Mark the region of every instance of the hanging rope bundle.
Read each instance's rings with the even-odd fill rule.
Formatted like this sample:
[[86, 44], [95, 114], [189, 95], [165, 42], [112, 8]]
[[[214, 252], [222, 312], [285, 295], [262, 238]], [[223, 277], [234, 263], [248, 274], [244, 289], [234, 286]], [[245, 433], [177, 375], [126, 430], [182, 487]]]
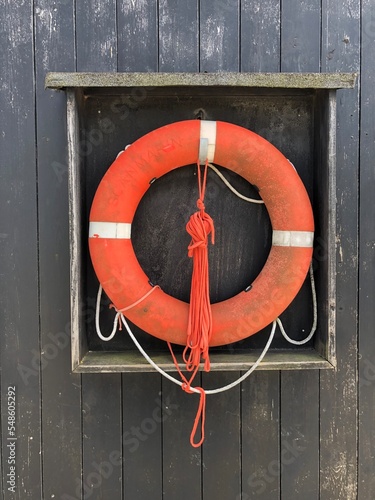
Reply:
[[191, 285], [189, 313], [187, 335], [187, 344], [183, 354], [183, 358], [188, 371], [193, 371], [198, 367], [202, 358], [204, 361], [204, 367], [205, 371], [210, 371], [209, 348], [209, 343], [212, 333], [212, 316], [209, 292], [208, 245], [209, 236], [211, 233], [211, 241], [214, 245], [215, 235], [214, 224], [212, 219], [205, 211], [204, 199], [207, 179], [208, 162], [206, 161], [204, 168], [203, 179], [202, 178], [201, 169], [198, 162], [198, 181], [199, 197], [197, 201], [198, 211], [191, 215], [190, 219], [186, 226], [186, 230], [191, 236], [191, 242], [188, 248], [188, 256], [193, 259], [193, 268]]
[[[198, 211], [192, 214], [185, 228], [192, 238], [188, 248], [188, 256], [193, 259], [193, 268], [191, 285], [186, 347], [183, 352], [183, 358], [188, 372], [193, 372], [188, 380], [180, 369], [170, 342], [168, 345], [176, 368], [182, 380], [181, 388], [188, 394], [192, 394], [197, 391], [201, 394], [194, 425], [190, 436], [190, 442], [193, 447], [200, 447], [204, 440], [205, 435], [204, 431], [205, 417], [206, 393], [202, 387], [195, 387], [195, 392], [191, 386], [200, 366], [201, 359], [204, 359], [204, 371], [210, 371], [209, 344], [212, 333], [212, 317], [209, 288], [208, 247], [209, 235], [211, 235], [211, 243], [214, 244], [215, 238], [215, 232], [213, 220], [205, 211], [204, 199], [207, 180], [208, 162], [206, 159], [202, 180], [201, 165], [197, 163], [197, 173], [199, 197], [197, 201]], [[195, 442], [195, 436], [200, 422], [201, 435], [199, 441]]]

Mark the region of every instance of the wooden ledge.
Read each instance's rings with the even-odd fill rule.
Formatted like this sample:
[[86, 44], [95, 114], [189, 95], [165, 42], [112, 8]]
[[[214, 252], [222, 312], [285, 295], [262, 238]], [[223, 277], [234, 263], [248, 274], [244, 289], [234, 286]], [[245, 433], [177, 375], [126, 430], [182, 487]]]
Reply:
[[121, 73], [87, 73], [51, 72], [46, 75], [45, 84], [46, 88], [56, 89], [98, 87], [102, 88], [121, 87], [195, 87], [199, 86], [206, 87], [224, 87], [275, 88], [304, 89], [328, 89], [351, 88], [355, 86], [357, 73], [232, 73], [228, 72], [216, 73]]

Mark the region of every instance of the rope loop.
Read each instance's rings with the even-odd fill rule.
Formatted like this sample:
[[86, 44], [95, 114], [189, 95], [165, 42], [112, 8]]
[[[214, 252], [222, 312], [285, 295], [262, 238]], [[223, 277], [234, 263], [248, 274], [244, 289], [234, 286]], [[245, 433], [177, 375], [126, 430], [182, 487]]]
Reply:
[[102, 287], [100, 283], [98, 290], [96, 304], [95, 319], [96, 331], [99, 338], [103, 341], [109, 341], [116, 335], [117, 330], [122, 331], [122, 323], [121, 319], [123, 312], [128, 310], [137, 305], [150, 295], [155, 289], [160, 288], [159, 285], [152, 285], [152, 288], [148, 291], [139, 299], [133, 303], [128, 306], [121, 309], [117, 309], [114, 304], [109, 304], [109, 309], [115, 309], [116, 313], [114, 318], [113, 327], [111, 332], [107, 338], [101, 332], [99, 319], [100, 317], [100, 305], [102, 293]]
[[[197, 412], [192, 430], [190, 437], [190, 443], [192, 447], [197, 448], [201, 446], [204, 441], [205, 437], [205, 424], [206, 402], [206, 394], [205, 390], [201, 387], [196, 388], [200, 393], [200, 397], [199, 404]], [[201, 436], [199, 441], [195, 443], [195, 438], [200, 420], [201, 424], [200, 428], [201, 432]]]

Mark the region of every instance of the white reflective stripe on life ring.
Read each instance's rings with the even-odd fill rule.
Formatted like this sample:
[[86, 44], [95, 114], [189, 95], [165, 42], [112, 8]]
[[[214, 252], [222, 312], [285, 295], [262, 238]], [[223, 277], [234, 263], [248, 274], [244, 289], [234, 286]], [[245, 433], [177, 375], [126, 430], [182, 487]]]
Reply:
[[89, 225], [89, 238], [98, 238], [121, 239], [131, 239], [131, 223], [102, 222], [95, 222], [91, 221]]
[[313, 247], [314, 232], [306, 231], [293, 231], [273, 230], [272, 243], [273, 246], [298, 247], [307, 248]]
[[205, 164], [207, 160], [209, 162], [214, 162], [215, 151], [216, 145], [216, 121], [201, 120], [200, 127], [199, 157], [199, 164]]

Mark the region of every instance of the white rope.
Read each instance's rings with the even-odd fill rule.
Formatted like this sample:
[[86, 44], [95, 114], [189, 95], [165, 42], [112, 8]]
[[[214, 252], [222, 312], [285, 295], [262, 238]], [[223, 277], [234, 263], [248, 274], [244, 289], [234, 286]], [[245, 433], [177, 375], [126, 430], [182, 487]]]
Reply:
[[[317, 302], [315, 285], [312, 264], [310, 264], [309, 272], [311, 283], [313, 306], [313, 324], [310, 333], [305, 339], [300, 341], [291, 339], [286, 333], [281, 320], [277, 318], [273, 322], [269, 338], [262, 352], [254, 364], [240, 377], [235, 381], [227, 385], [220, 388], [209, 390], [205, 390], [205, 394], [216, 394], [231, 389], [246, 379], [259, 365], [268, 351], [274, 337], [277, 324], [283, 336], [289, 343], [297, 345], [303, 345], [312, 339], [317, 327]], [[108, 337], [104, 337], [100, 330], [99, 318], [100, 316], [100, 304], [102, 292], [102, 286], [100, 285], [98, 290], [96, 307], [95, 322], [97, 334], [101, 340], [108, 341], [112, 339], [116, 333], [119, 319], [120, 318], [133, 342], [141, 354], [150, 365], [163, 376], [177, 385], [182, 386], [183, 382], [175, 378], [160, 368], [144, 350], [134, 335], [125, 318], [121, 311], [117, 311], [114, 320], [112, 331]], [[238, 192], [221, 173], [214, 165], [207, 164], [219, 177], [224, 183], [235, 195], [244, 200], [251, 203], [264, 204], [263, 200], [257, 200], [246, 197]], [[196, 393], [201, 393], [198, 389], [191, 387], [191, 390]]]
[[112, 331], [108, 337], [104, 337], [100, 329], [100, 306], [102, 291], [102, 287], [100, 283], [98, 291], [96, 305], [95, 318], [96, 332], [100, 339], [104, 341], [109, 341], [113, 338], [117, 331], [118, 321], [118, 319], [121, 313], [117, 312], [114, 319], [113, 327]]
[[282, 322], [280, 318], [275, 318], [278, 324], [281, 332], [285, 339], [290, 343], [296, 345], [301, 345], [305, 344], [310, 341], [314, 334], [316, 330], [317, 326], [317, 301], [315, 283], [313, 271], [312, 262], [310, 265], [309, 272], [311, 284], [312, 297], [313, 305], [313, 324], [310, 332], [308, 336], [303, 340], [294, 340], [289, 337], [285, 331]]
[[[274, 320], [272, 327], [270, 335], [268, 340], [264, 348], [256, 362], [255, 362], [247, 372], [235, 381], [227, 385], [220, 388], [209, 390], [205, 390], [205, 394], [216, 394], [230, 389], [241, 383], [244, 380], [257, 368], [263, 359], [267, 352], [273, 339], [275, 332], [277, 323]], [[134, 335], [129, 326], [124, 316], [121, 313], [121, 319], [125, 327], [134, 343], [140, 352], [149, 364], [155, 368], [159, 373], [177, 385], [182, 386], [184, 383], [170, 375], [157, 365], [144, 350]], [[201, 392], [197, 389], [191, 386], [191, 390], [196, 393], [200, 393]]]
[[220, 171], [213, 165], [209, 163], [208, 162], [208, 167], [212, 169], [216, 174], [223, 182], [236, 196], [245, 201], [257, 204], [264, 204], [264, 201], [260, 199], [261, 200], [250, 198], [249, 198], [241, 194], [234, 188]]
[[[102, 292], [102, 286], [99, 285], [97, 297], [95, 319], [96, 331], [100, 339], [104, 341], [108, 341], [112, 339], [116, 333], [118, 324], [118, 319], [120, 318], [133, 342], [141, 354], [150, 365], [163, 376], [179, 386], [183, 385], [184, 383], [170, 375], [157, 365], [142, 347], [136, 338], [121, 311], [117, 311], [114, 320], [112, 331], [108, 337], [106, 337], [101, 333], [99, 321], [100, 315], [100, 304]], [[269, 338], [262, 352], [254, 364], [239, 378], [235, 381], [227, 385], [220, 388], [209, 390], [205, 390], [206, 394], [216, 394], [231, 389], [246, 379], [259, 365], [268, 351], [273, 339], [277, 324], [274, 320]], [[191, 390], [196, 393], [201, 393], [198, 389], [191, 387]]]

